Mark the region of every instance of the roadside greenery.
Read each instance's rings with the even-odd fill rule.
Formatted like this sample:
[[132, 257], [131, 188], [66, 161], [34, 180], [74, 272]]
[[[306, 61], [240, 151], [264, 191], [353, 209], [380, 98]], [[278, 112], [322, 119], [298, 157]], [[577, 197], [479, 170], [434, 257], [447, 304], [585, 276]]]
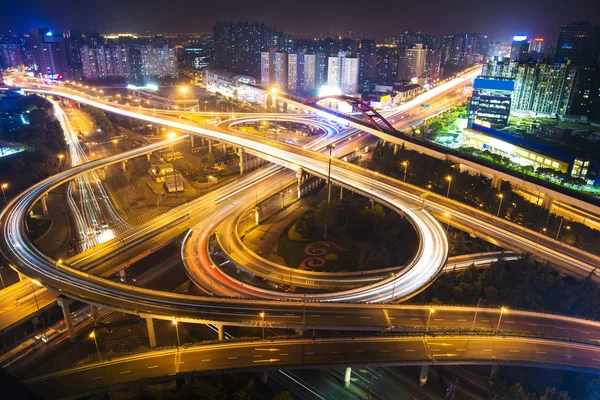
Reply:
[[467, 110], [465, 105], [460, 105], [456, 107], [427, 120], [420, 129], [422, 135], [427, 139], [434, 140], [440, 134], [455, 128], [455, 121], [459, 118], [467, 118], [468, 116]]
[[368, 168], [400, 180], [404, 180], [404, 161], [408, 162], [406, 182], [421, 187], [444, 196], [447, 195], [449, 182], [446, 177], [451, 177], [449, 197], [476, 208], [554, 238], [593, 253], [600, 254], [600, 232], [583, 225], [583, 218], [579, 221], [562, 220], [562, 218], [541, 207], [542, 198], [534, 198], [533, 202], [514, 192], [509, 182], [503, 182], [501, 190], [491, 188], [491, 179], [481, 175], [472, 175], [457, 170], [452, 164], [402, 147], [395, 154], [392, 146], [379, 143], [376, 147], [371, 158], [367, 164]]

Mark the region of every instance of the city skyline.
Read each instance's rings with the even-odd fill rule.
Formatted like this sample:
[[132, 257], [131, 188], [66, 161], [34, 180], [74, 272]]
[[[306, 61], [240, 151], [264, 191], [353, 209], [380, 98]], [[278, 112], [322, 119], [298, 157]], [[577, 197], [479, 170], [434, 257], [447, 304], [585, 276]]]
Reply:
[[[428, 14], [423, 13], [418, 4], [403, 5], [384, 3], [374, 8], [359, 4], [335, 1], [326, 3], [305, 2], [298, 6], [290, 5], [282, 6], [273, 1], [267, 1], [262, 9], [246, 9], [245, 3], [237, 1], [205, 5], [197, 9], [194, 4], [180, 1], [168, 8], [156, 3], [144, 3], [143, 7], [135, 2], [122, 3], [112, 0], [108, 0], [96, 8], [93, 4], [77, 5], [62, 1], [55, 2], [53, 7], [48, 7], [36, 0], [29, 4], [15, 4], [0, 16], [0, 28], [25, 33], [32, 27], [49, 27], [57, 32], [77, 28], [83, 29], [94, 27], [103, 32], [130, 31], [160, 33], [210, 32], [215, 23], [236, 20], [260, 21], [287, 32], [304, 33], [319, 35], [340, 34], [351, 31], [361, 36], [384, 37], [394, 36], [405, 30], [417, 30], [433, 35], [468, 33], [474, 32], [487, 33], [492, 40], [507, 41], [515, 34], [546, 37], [548, 41], [557, 40], [560, 26], [581, 21], [596, 22], [600, 17], [600, 11], [590, 0], [576, 0], [565, 10], [558, 1], [537, 1], [522, 3], [511, 0], [501, 6], [471, 2], [463, 3], [460, 10], [453, 4], [436, 0], [427, 8]], [[389, 9], [390, 12], [380, 13], [381, 9]]]

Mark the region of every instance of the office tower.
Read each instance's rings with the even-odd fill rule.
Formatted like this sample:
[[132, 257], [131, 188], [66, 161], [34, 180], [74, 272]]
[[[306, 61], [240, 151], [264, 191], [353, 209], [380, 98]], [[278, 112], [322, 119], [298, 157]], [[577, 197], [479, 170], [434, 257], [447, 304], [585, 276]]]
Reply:
[[532, 58], [537, 59], [540, 57], [544, 56], [545, 52], [545, 43], [544, 38], [535, 38], [530, 42], [529, 49], [529, 54], [530, 54]]
[[328, 57], [327, 86], [334, 89], [339, 88], [343, 94], [358, 94], [359, 59], [356, 57], [350, 57], [350, 52], [340, 52], [338, 56]]
[[509, 78], [480, 77], [475, 79], [473, 89], [474, 87], [472, 98], [469, 109], [469, 127], [474, 123], [488, 125], [494, 127], [502, 127], [507, 125], [511, 106], [511, 97], [514, 86], [514, 80]]
[[199, 43], [193, 46], [183, 48], [183, 63], [186, 68], [195, 69], [200, 69], [208, 66], [212, 61], [212, 42], [208, 40], [204, 40]]
[[511, 47], [511, 51], [510, 58], [515, 61], [525, 60], [528, 58], [529, 48], [529, 44], [526, 36], [522, 35], [515, 35], [513, 39]]
[[398, 77], [398, 72], [400, 68], [400, 57], [398, 49], [394, 47], [381, 47], [377, 49], [377, 61], [376, 65], [377, 75], [382, 81], [387, 82], [394, 82]]
[[564, 25], [561, 29], [557, 45], [555, 58], [556, 62], [563, 63], [570, 59], [571, 64], [578, 68], [578, 74], [570, 113], [580, 115], [591, 116], [596, 118], [600, 117], [600, 68], [598, 64], [600, 56], [600, 25], [594, 25], [587, 23], [578, 23], [576, 24]]
[[36, 71], [44, 77], [55, 79], [68, 79], [70, 75], [67, 60], [67, 52], [63, 36], [60, 34], [55, 34], [45, 28], [32, 28], [30, 31], [30, 37], [32, 48], [32, 52], [36, 67]]

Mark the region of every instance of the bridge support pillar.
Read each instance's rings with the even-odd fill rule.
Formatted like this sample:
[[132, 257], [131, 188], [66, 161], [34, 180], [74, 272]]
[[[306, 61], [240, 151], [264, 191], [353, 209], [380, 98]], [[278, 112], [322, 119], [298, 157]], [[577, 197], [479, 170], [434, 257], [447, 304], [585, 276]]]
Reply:
[[218, 326], [217, 324], [218, 332], [218, 339], [219, 341], [223, 341], [224, 339], [224, 325], [220, 324]]
[[239, 158], [239, 162], [240, 174], [241, 176], [244, 172], [244, 150], [241, 146], [238, 151]]
[[70, 182], [71, 188], [74, 194], [75, 192], [76, 194], [76, 185], [74, 180], [71, 180]]
[[146, 317], [147, 327], [148, 331], [149, 345], [151, 347], [156, 347], [156, 340], [155, 331], [153, 323], [153, 319], [150, 317]]
[[420, 376], [419, 380], [420, 386], [424, 386], [426, 384], [428, 376], [429, 365], [422, 365], [421, 368]]
[[99, 171], [100, 178], [103, 180], [107, 179], [106, 178], [106, 168], [104, 167], [105, 168], [101, 168], [97, 171]]
[[119, 271], [120, 279], [123, 283], [126, 279], [126, 273], [125, 268], [124, 268]]
[[299, 168], [301, 169], [298, 169], [296, 174], [297, 180], [297, 184], [298, 198], [302, 198], [303, 196], [303, 191], [301, 187], [302, 186], [303, 174], [303, 169]]
[[261, 371], [260, 378], [261, 384], [267, 384], [268, 378], [268, 371], [264, 370], [265, 371]]
[[212, 139], [208, 139], [208, 153], [212, 153]]
[[194, 135], [190, 135], [190, 141], [192, 150], [195, 146], [195, 140], [194, 142], [195, 137]]
[[122, 164], [122, 170], [123, 172], [127, 172], [126, 165], [126, 161], [123, 161]]
[[94, 305], [91, 305], [92, 316], [94, 321], [94, 325], [97, 327], [100, 326], [101, 322], [101, 318], [98, 307]]
[[339, 196], [340, 203], [343, 199], [343, 191], [344, 191], [343, 187], [340, 187], [340, 198]]
[[147, 159], [147, 162], [150, 162], [151, 160], [151, 153], [147, 153], [146, 155]]
[[398, 144], [394, 144], [394, 155], [398, 152], [399, 148]]
[[71, 342], [75, 342], [76, 336], [70, 311], [70, 305], [72, 301], [60, 295], [57, 299], [58, 304], [62, 309], [66, 327], [68, 332], [69, 338]]
[[544, 194], [544, 197], [542, 203], [542, 207], [547, 210], [550, 211], [552, 207], [554, 199], [554, 198], [547, 194]]
[[502, 180], [499, 176], [495, 175], [492, 178], [492, 188], [499, 190], [501, 189], [502, 184]]
[[344, 381], [344, 387], [348, 388], [350, 386], [351, 378], [351, 367], [347, 367], [345, 368]]
[[41, 198], [41, 202], [44, 216], [48, 214], [48, 210], [46, 200], [46, 198], [48, 194], [46, 192]]

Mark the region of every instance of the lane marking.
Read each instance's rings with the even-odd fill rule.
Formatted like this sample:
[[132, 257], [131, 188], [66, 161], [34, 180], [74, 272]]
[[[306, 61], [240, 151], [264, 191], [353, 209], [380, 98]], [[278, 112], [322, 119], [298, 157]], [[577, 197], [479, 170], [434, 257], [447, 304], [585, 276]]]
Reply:
[[335, 318], [344, 318], [344, 316], [335, 316]]
[[130, 370], [128, 370], [120, 372], [120, 374], [125, 374], [130, 373]]
[[492, 352], [492, 349], [482, 349], [483, 352]]
[[209, 362], [212, 360], [210, 359], [205, 359], [201, 360], [201, 362]]
[[413, 352], [416, 350], [412, 349], [408, 349], [404, 351], [408, 352]]
[[237, 359], [237, 357], [229, 357], [226, 359], [231, 360]]
[[289, 354], [287, 353], [280, 353], [279, 356], [286, 356]]
[[458, 322], [465, 322], [468, 320], [464, 319], [457, 319]]
[[467, 350], [465, 349], [456, 349], [456, 351], [464, 352]]
[[315, 353], [311, 352], [306, 352], [303, 354], [307, 355], [311, 355]]
[[360, 317], [360, 319], [370, 319], [370, 317], [366, 316], [362, 316], [364, 317]]
[[151, 369], [159, 367], [157, 366], [159, 365], [155, 365], [153, 366], [149, 366], [148, 369]]
[[509, 352], [516, 353], [520, 353], [520, 350], [517, 350], [509, 349]]
[[101, 376], [96, 377], [92, 378], [92, 380], [96, 380], [104, 378]]

